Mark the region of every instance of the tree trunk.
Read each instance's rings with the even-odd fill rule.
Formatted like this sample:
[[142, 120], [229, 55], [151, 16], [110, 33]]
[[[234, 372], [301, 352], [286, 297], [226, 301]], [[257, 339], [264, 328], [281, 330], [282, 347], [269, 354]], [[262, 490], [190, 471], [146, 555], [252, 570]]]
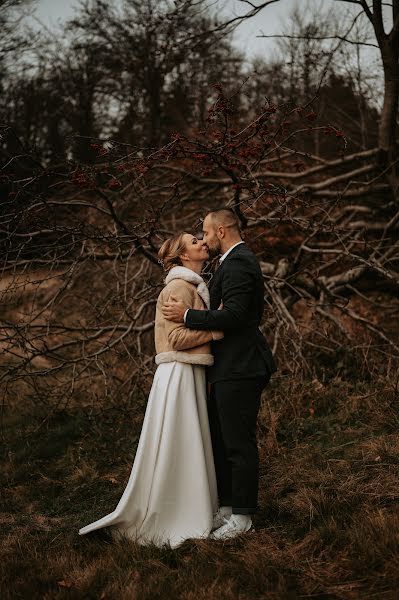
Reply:
[[150, 109], [150, 137], [149, 142], [151, 147], [158, 147], [160, 143], [161, 133], [161, 97], [162, 83], [161, 76], [157, 68], [154, 68], [149, 77], [149, 84], [148, 89]]
[[383, 168], [388, 170], [387, 174], [390, 185], [395, 198], [399, 199], [399, 164], [394, 164], [398, 157], [398, 148], [397, 141], [399, 97], [399, 52], [387, 38], [381, 45], [381, 52], [384, 69], [384, 97], [379, 128], [380, 163]]
[[379, 129], [379, 147], [389, 154], [396, 144], [397, 132], [397, 126], [399, 99], [399, 69], [398, 58], [393, 48], [389, 48], [389, 52], [383, 50], [382, 54], [384, 69], [384, 98]]

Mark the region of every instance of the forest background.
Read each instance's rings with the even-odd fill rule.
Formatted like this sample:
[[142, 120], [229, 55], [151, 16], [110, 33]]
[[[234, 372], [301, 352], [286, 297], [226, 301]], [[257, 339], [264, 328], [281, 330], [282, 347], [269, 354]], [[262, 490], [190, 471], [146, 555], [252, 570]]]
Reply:
[[[247, 56], [237, 43], [240, 29], [285, 1], [234, 2], [235, 13], [224, 3], [203, 0], [83, 1], [56, 32], [28, 21], [37, 1], [0, 0], [0, 193], [1, 294], [0, 371], [3, 462], [1, 501], [1, 590], [4, 598], [298, 598], [396, 598], [399, 579], [398, 455], [399, 169], [398, 136], [399, 62], [399, 1], [351, 0], [285, 2], [286, 12], [266, 55]], [[256, 536], [227, 543], [189, 541], [175, 551], [77, 537], [77, 528], [113, 510], [130, 472], [154, 370], [153, 313], [164, 276], [156, 255], [163, 240], [178, 230], [200, 233], [202, 216], [210, 209], [224, 205], [236, 210], [244, 238], [259, 258], [264, 278], [266, 307], [262, 327], [280, 366], [263, 396], [258, 431], [261, 465], [260, 513], [256, 516]], [[211, 278], [214, 265], [209, 263], [204, 277]]]

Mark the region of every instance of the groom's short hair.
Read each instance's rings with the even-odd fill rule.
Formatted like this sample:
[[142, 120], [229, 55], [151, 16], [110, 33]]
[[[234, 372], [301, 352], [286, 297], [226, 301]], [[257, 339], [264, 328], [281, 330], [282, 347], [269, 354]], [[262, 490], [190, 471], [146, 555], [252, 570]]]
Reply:
[[221, 207], [210, 211], [207, 216], [210, 216], [215, 227], [222, 225], [227, 228], [230, 228], [237, 233], [240, 234], [240, 223], [238, 217], [232, 209], [224, 207]]

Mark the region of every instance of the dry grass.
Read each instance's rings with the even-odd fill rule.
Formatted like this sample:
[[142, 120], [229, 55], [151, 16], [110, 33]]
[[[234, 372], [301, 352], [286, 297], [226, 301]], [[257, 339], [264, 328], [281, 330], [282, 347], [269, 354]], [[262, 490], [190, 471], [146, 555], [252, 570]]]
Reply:
[[102, 532], [81, 538], [77, 528], [111, 511], [119, 499], [131, 468], [140, 428], [140, 418], [132, 419], [130, 413], [113, 407], [95, 413], [76, 409], [55, 413], [43, 423], [43, 414], [30, 408], [23, 416], [11, 411], [4, 417], [1, 528], [3, 532], [0, 549], [2, 598], [86, 599], [151, 600], [159, 598], [245, 600], [249, 599], [286, 600], [304, 598], [323, 600], [342, 599], [397, 600], [399, 585], [399, 472], [398, 393], [387, 381], [373, 382], [345, 381], [337, 378], [324, 385], [317, 380], [295, 383], [278, 379], [270, 386], [264, 399], [259, 421], [259, 440], [262, 464], [260, 498], [261, 510], [254, 521], [258, 532], [229, 542], [189, 541], [176, 550], [137, 546], [127, 541], [110, 541]]

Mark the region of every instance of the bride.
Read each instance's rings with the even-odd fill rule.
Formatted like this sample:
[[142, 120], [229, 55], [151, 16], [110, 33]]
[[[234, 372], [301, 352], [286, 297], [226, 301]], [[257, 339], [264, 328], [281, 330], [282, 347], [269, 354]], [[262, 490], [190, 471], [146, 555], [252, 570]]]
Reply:
[[210, 340], [223, 338], [223, 332], [191, 330], [180, 324], [165, 320], [162, 314], [162, 306], [173, 297], [182, 299], [189, 306], [196, 309], [209, 308], [209, 292], [200, 274], [209, 254], [207, 246], [191, 234], [183, 232], [165, 241], [159, 251], [158, 256], [167, 273], [165, 285], [157, 300], [155, 322], [156, 369], [149, 397], [136, 454], [128, 483], [118, 504], [113, 512], [80, 529], [80, 536], [104, 527], [112, 526], [112, 531], [116, 537], [123, 534], [143, 544], [152, 543], [160, 546], [166, 543], [175, 548], [188, 538], [206, 538], [210, 534], [214, 515], [218, 508], [217, 488], [206, 402], [205, 366], [213, 364], [213, 357], [210, 350]]

